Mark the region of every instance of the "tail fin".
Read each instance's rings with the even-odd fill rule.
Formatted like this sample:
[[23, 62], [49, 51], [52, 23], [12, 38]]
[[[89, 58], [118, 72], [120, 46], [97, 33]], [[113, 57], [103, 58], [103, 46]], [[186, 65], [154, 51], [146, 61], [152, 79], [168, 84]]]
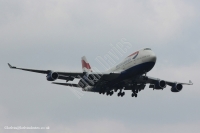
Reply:
[[90, 65], [87, 60], [85, 56], [83, 56], [82, 59], [82, 68], [83, 72], [88, 72], [86, 73], [91, 72], [92, 72]]

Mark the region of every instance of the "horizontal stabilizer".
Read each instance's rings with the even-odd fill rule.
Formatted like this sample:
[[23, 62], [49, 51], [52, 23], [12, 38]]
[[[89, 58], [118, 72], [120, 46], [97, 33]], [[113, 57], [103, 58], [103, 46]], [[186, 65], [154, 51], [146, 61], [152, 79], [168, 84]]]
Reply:
[[66, 83], [64, 83], [52, 82], [52, 84], [62, 85], [66, 86], [75, 87], [81, 88], [78, 84]]

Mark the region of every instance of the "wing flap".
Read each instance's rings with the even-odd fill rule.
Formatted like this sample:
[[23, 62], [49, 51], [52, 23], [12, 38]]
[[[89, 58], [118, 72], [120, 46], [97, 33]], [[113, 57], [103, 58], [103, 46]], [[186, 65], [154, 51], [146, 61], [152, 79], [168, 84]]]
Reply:
[[[138, 81], [141, 82], [149, 83], [150, 84], [154, 84], [159, 81], [160, 81], [160, 79], [147, 76], [149, 78], [146, 80], [142, 80], [145, 79], [145, 76], [141, 76]], [[172, 86], [176, 83], [184, 85], [193, 85], [192, 81], [190, 80], [189, 79], [189, 83], [173, 82], [174, 81], [165, 81], [167, 85]]]
[[53, 82], [51, 83], [54, 84], [66, 86], [74, 87], [81, 88], [78, 84], [67, 83], [63, 83]]
[[80, 78], [84, 76], [84, 73], [82, 72], [57, 72], [58, 74], [64, 77], [64, 76], [67, 77], [72, 77], [80, 79]]
[[176, 83], [184, 85], [193, 85], [192, 81], [190, 80], [189, 79], [189, 83], [186, 83], [174, 82], [166, 81], [166, 84], [170, 86], [171, 86], [175, 85], [173, 84]]

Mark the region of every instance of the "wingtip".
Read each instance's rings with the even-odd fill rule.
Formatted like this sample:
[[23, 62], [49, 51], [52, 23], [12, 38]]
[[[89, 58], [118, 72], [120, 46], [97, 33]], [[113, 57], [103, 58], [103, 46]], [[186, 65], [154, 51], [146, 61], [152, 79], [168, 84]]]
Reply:
[[8, 63], [8, 65], [11, 69], [13, 67]]
[[189, 82], [192, 86], [193, 84], [193, 83], [190, 79]]
[[17, 67], [14, 67], [8, 63], [8, 66], [12, 69]]

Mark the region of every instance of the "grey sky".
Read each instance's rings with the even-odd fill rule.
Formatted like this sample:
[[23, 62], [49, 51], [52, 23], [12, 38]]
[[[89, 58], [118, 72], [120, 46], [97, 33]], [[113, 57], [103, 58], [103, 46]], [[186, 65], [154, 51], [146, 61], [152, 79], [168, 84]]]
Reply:
[[[1, 58], [0, 73], [1, 90], [0, 97], [0, 132], [27, 132], [27, 130], [5, 130], [3, 126], [50, 126], [51, 130], [36, 130], [41, 133], [66, 132], [76, 133], [81, 132], [89, 133], [88, 132], [132, 132], [134, 131], [143, 133], [150, 132], [179, 132], [186, 133], [199, 131], [200, 117], [200, 102], [199, 77], [200, 57], [198, 52], [200, 48], [200, 27], [199, 29], [200, 18], [199, 14], [200, 8], [200, 2], [196, 0], [187, 1], [185, 0], [137, 0], [131, 1], [113, 0], [106, 2], [96, 0], [92, 1], [44, 0], [42, 1], [32, 0], [0, 0], [0, 54]], [[169, 87], [162, 91], [154, 91], [146, 87], [146, 89], [140, 93], [137, 99], [131, 97], [131, 93], [127, 91], [125, 97], [119, 98], [115, 95], [111, 97], [104, 96], [94, 93], [85, 93], [80, 91], [82, 95], [80, 99], [67, 87], [53, 85], [45, 79], [45, 75], [37, 74], [14, 70], [10, 70], [7, 65], [8, 62], [16, 66], [41, 69], [48, 69], [63, 71], [82, 71], [81, 66], [81, 58], [84, 54], [88, 59], [92, 67], [97, 67], [99, 70], [106, 71], [96, 60], [97, 56], [104, 57], [112, 48], [111, 44], [115, 46], [123, 38], [133, 46], [115, 62], [119, 62], [128, 55], [141, 48], [146, 47], [151, 47], [158, 57], [156, 66], [148, 75], [161, 78], [172, 81], [188, 82], [190, 79], [194, 82], [194, 86], [184, 86], [184, 90], [179, 93], [171, 93]], [[37, 132], [33, 130], [28, 132]]]

